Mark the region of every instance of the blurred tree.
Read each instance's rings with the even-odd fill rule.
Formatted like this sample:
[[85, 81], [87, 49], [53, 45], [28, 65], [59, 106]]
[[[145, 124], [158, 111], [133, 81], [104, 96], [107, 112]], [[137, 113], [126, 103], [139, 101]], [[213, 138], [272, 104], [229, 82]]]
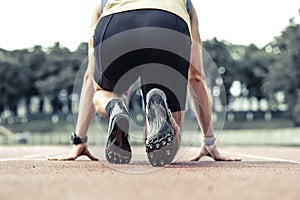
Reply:
[[[69, 93], [74, 93], [72, 92], [79, 94], [81, 91], [81, 89], [85, 72], [87, 68], [88, 62], [88, 43], [81, 43], [76, 50], [72, 55], [74, 76], [75, 78], [73, 79], [71, 91], [70, 89]], [[69, 101], [69, 110], [73, 109], [72, 108], [72, 101]]]
[[[22, 65], [24, 69], [24, 73], [26, 76], [28, 80], [27, 79], [28, 82], [26, 86], [27, 88], [25, 92], [26, 105], [28, 114], [32, 114], [30, 112], [30, 107], [29, 109], [31, 97], [36, 96], [40, 96], [40, 93], [38, 89], [35, 84], [41, 77], [41, 73], [44, 69], [43, 70], [43, 65], [46, 59], [46, 55], [41, 46], [37, 45], [31, 49], [27, 52], [26, 52], [24, 56], [24, 60], [22, 63]], [[43, 103], [42, 99], [41, 99], [39, 111], [42, 112]]]
[[262, 87], [264, 79], [268, 74], [270, 68], [275, 65], [276, 61], [277, 61], [276, 56], [275, 54], [266, 52], [264, 49], [260, 49], [255, 46], [253, 44], [245, 48], [245, 54], [243, 60], [240, 61], [239, 65], [242, 67], [241, 72], [241, 79], [243, 83], [247, 86], [247, 92], [249, 97], [256, 97], [259, 99], [264, 98], [266, 97]]
[[276, 64], [269, 68], [269, 73], [268, 73], [263, 86], [264, 86], [265, 91], [273, 102], [274, 104], [279, 103], [275, 95], [279, 92], [283, 92], [285, 99], [285, 101], [288, 105], [291, 116], [297, 126], [300, 126], [300, 78], [299, 80], [300, 74], [300, 24], [296, 24], [292, 21], [289, 26], [283, 31], [281, 36], [276, 38], [276, 39], [272, 44], [272, 49], [273, 53], [279, 54], [280, 58]]
[[[266, 96], [262, 87], [264, 79], [267, 75], [270, 67], [274, 66], [277, 60], [277, 55], [271, 52], [268, 52], [264, 49], [260, 49], [252, 44], [248, 46], [239, 45], [235, 45], [227, 42], [220, 42], [215, 38], [209, 41], [205, 41], [204, 44], [205, 49], [209, 54], [212, 58], [216, 65], [220, 74], [221, 74], [223, 79], [227, 97], [227, 104], [229, 104], [232, 98], [232, 94], [230, 93], [230, 89], [234, 81], [238, 81], [242, 84], [242, 88], [241, 95], [248, 97], [256, 97], [259, 99], [263, 98]], [[205, 62], [207, 59], [204, 58], [204, 64], [205, 68], [208, 63]]]
[[[59, 94], [63, 90], [67, 91], [68, 95], [72, 93], [75, 77], [78, 71], [82, 65], [87, 65], [87, 62], [83, 62], [87, 55], [88, 47], [88, 43], [81, 43], [75, 52], [71, 52], [66, 48], [61, 47], [59, 43], [54, 43], [56, 44], [45, 52], [41, 46], [37, 45], [32, 48], [28, 49], [12, 51], [7, 51], [0, 48], [0, 90], [1, 94], [0, 105], [0, 113], [7, 107], [16, 112], [18, 102], [23, 98], [25, 98], [28, 112], [30, 112], [29, 106], [31, 102], [30, 101], [33, 96], [39, 96], [41, 101], [39, 110], [42, 111], [43, 107], [43, 97], [50, 97], [55, 112], [61, 109]], [[71, 108], [71, 102], [68, 98], [67, 102]]]
[[[213, 73], [218, 73], [222, 75], [223, 83], [226, 91], [220, 91], [225, 93], [227, 98], [227, 102], [222, 101], [223, 105], [229, 104], [232, 98], [232, 94], [230, 93], [230, 89], [234, 81], [238, 81], [247, 85], [250, 83], [248, 77], [253, 77], [251, 73], [252, 66], [249, 70], [245, 62], [247, 62], [246, 58], [246, 46], [238, 45], [234, 45], [228, 42], [224, 41], [219, 41], [215, 38], [209, 41], [205, 41], [203, 45], [205, 49], [209, 54], [217, 67], [217, 72], [215, 69]], [[204, 67], [206, 64], [204, 58]], [[215, 82], [216, 80], [210, 80]], [[256, 51], [251, 51], [254, 52]]]
[[[78, 49], [73, 53], [66, 48], [61, 47], [59, 43], [57, 43], [46, 52], [47, 56], [39, 75], [39, 80], [35, 82], [35, 85], [42, 96], [46, 96], [50, 98], [55, 112], [59, 112], [62, 106], [59, 104], [63, 104], [58, 96], [62, 90], [67, 91], [67, 96], [72, 93], [74, 83], [76, 74], [81, 65], [84, 58], [87, 54], [87, 44], [83, 43], [79, 45]], [[66, 99], [66, 100], [70, 108], [71, 103], [69, 98]]]
[[0, 92], [1, 96], [0, 101], [0, 111], [1, 113], [6, 106], [8, 108], [16, 114], [18, 102], [21, 98], [25, 96], [27, 90], [28, 80], [25, 72], [24, 71], [24, 67], [22, 64], [24, 61], [24, 56], [27, 52], [27, 50], [18, 50], [10, 52], [0, 49]]
[[38, 79], [34, 82], [34, 86], [35, 86], [42, 97], [46, 97], [50, 98], [54, 112], [58, 112], [61, 106], [57, 104], [59, 104], [58, 95], [61, 90], [66, 89], [69, 85], [70, 80], [73, 76], [71, 68], [72, 68], [71, 52], [67, 48], [62, 48], [58, 42], [52, 47], [46, 52], [46, 58], [37, 73]]
[[[231, 85], [231, 84], [237, 77], [236, 66], [231, 57], [227, 47], [229, 43], [222, 42], [218, 41], [215, 37], [211, 40], [203, 42], [203, 46], [205, 51], [207, 51], [207, 55], [205, 52], [203, 55], [203, 59], [204, 69], [209, 87], [213, 87], [216, 83], [215, 82], [217, 77], [218, 77], [220, 69], [224, 69], [222, 73], [223, 83], [224, 83], [225, 91], [221, 90], [222, 93], [223, 91], [229, 100], [230, 94], [229, 89]], [[227, 104], [230, 102], [226, 102], [222, 101], [223, 105]], [[211, 62], [213, 61], [214, 63]]]

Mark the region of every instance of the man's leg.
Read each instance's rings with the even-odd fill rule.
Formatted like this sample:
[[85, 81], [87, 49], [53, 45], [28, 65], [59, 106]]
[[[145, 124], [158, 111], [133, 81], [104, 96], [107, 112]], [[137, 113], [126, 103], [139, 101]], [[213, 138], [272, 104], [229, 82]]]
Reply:
[[104, 90], [98, 86], [96, 86], [96, 91], [93, 98], [94, 105], [97, 112], [103, 117], [109, 117], [107, 113], [106, 112], [106, 108], [109, 102], [114, 99], [118, 99], [120, 97], [112, 92]]
[[101, 115], [109, 118], [108, 134], [108, 138], [105, 151], [108, 162], [116, 164], [126, 164], [130, 162], [131, 158], [131, 149], [130, 145], [128, 141], [129, 123], [129, 113], [126, 105], [123, 99], [114, 93], [109, 91], [104, 90], [97, 85], [96, 90], [93, 101], [95, 106], [96, 111]]
[[165, 93], [161, 89], [154, 88], [147, 93], [146, 98], [146, 130], [147, 134], [146, 145], [146, 150], [150, 163], [154, 166], [160, 167], [165, 165], [171, 163], [175, 156], [178, 150], [180, 145], [181, 133], [180, 128], [180, 124], [182, 124], [182, 120], [183, 116], [181, 111], [173, 113], [174, 117], [168, 107]]

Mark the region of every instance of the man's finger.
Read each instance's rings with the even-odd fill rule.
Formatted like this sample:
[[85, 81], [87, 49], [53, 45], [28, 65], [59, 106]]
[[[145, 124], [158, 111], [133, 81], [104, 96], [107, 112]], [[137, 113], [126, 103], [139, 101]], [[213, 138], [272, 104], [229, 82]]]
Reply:
[[242, 158], [234, 158], [234, 161], [242, 161]]
[[82, 155], [86, 155], [88, 157], [93, 161], [98, 161], [98, 159], [90, 153], [90, 151], [86, 148], [85, 147], [82, 153]]
[[75, 158], [68, 155], [69, 156], [59, 156], [49, 157], [47, 158], [49, 162], [50, 161], [66, 161], [75, 160]]
[[189, 160], [192, 161], [198, 161], [203, 157], [207, 155], [207, 152], [202, 150], [202, 151], [195, 156], [190, 158]]
[[243, 159], [239, 158], [231, 157], [225, 157], [227, 158], [223, 160], [226, 161], [240, 161]]
[[58, 161], [58, 158], [56, 157], [47, 157], [47, 160], [50, 161]]
[[241, 161], [242, 159], [241, 158], [229, 157], [222, 156], [218, 156], [213, 159], [216, 161]]
[[91, 152], [87, 150], [86, 154], [85, 155], [93, 161], [99, 161], [98, 158], [97, 158], [93, 155], [90, 153]]
[[90, 155], [86, 155], [93, 161], [98, 161], [100, 160], [91, 154], [88, 154]]
[[190, 158], [189, 160], [192, 161], [199, 161], [200, 160], [200, 156], [198, 155], [195, 156]]
[[89, 150], [86, 148], [85, 149], [83, 153], [83, 155], [85, 155], [91, 159], [93, 161], [99, 161], [99, 159], [95, 157], [95, 156], [91, 154]]
[[75, 158], [72, 156], [61, 156], [58, 161], [72, 161], [76, 159], [77, 158]]

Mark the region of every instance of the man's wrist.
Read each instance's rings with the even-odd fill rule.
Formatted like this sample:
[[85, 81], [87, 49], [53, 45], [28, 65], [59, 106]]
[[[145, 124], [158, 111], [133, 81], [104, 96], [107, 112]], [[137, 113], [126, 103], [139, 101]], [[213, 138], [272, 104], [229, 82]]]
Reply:
[[203, 142], [205, 146], [214, 146], [215, 145], [216, 137], [210, 137], [208, 138], [203, 138]]
[[87, 143], [88, 138], [86, 137], [88, 136], [82, 137], [78, 137], [75, 132], [73, 134], [72, 132], [71, 138], [71, 142], [76, 145], [77, 144], [83, 144]]

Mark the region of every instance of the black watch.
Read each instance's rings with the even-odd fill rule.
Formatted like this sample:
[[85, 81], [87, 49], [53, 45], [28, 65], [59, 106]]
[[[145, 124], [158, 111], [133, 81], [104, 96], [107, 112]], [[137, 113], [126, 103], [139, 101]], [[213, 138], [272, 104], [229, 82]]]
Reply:
[[71, 138], [72, 143], [75, 144], [80, 144], [85, 143], [83, 144], [87, 143], [87, 136], [86, 136], [83, 138], [78, 137], [76, 134], [77, 133], [72, 133]]

